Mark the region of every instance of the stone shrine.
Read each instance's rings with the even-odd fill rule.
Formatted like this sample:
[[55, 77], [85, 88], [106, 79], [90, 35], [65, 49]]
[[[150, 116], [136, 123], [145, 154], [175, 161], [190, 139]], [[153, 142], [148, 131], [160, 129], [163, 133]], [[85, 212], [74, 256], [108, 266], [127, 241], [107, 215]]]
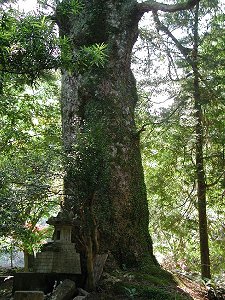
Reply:
[[46, 244], [42, 246], [41, 252], [37, 253], [34, 264], [34, 272], [41, 273], [53, 273], [76, 274], [81, 274], [80, 255], [76, 252], [75, 248], [75, 244], [71, 242], [72, 218], [68, 213], [64, 212], [59, 212], [56, 217], [50, 217], [47, 222], [49, 225], [53, 225], [54, 227], [53, 241]]
[[77, 286], [81, 286], [82, 280], [80, 261], [80, 256], [75, 249], [75, 244], [71, 242], [71, 233], [73, 225], [75, 221], [72, 215], [66, 211], [62, 211], [55, 217], [50, 217], [47, 223], [54, 226], [54, 232], [52, 241], [42, 246], [41, 252], [37, 253], [36, 257], [34, 261], [33, 272], [19, 272], [15, 274], [13, 282], [13, 293], [21, 291], [41, 291], [45, 294], [51, 293], [56, 283], [69, 279], [75, 282]]

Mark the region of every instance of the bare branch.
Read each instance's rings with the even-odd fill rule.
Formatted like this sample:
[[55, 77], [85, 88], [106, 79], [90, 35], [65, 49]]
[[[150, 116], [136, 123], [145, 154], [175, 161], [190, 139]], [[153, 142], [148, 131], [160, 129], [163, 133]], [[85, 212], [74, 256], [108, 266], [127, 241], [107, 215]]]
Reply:
[[141, 128], [137, 131], [135, 135], [137, 136], [141, 136], [139, 135], [144, 131], [146, 131], [146, 126], [151, 125], [149, 124], [143, 124]]
[[183, 3], [179, 3], [172, 5], [160, 3], [155, 1], [148, 0], [144, 2], [138, 4], [138, 7], [140, 14], [144, 14], [145, 12], [154, 11], [174, 12], [190, 9], [191, 9], [201, 0], [187, 0], [187, 1]]
[[177, 39], [169, 30], [167, 27], [160, 22], [157, 12], [154, 11], [153, 14], [154, 20], [158, 30], [160, 30], [167, 34], [168, 37], [170, 37], [176, 46], [185, 58], [190, 65], [192, 66], [193, 64], [192, 60], [190, 59], [189, 54], [191, 53], [191, 49], [184, 47]]
[[163, 32], [171, 39], [185, 59], [187, 63], [191, 66], [192, 70], [198, 74], [199, 78], [201, 81], [205, 86], [210, 93], [216, 98], [217, 98], [217, 96], [215, 92], [210, 88], [208, 86], [207, 82], [202, 76], [196, 68], [196, 66], [193, 59], [193, 50], [195, 49], [188, 48], [183, 46], [180, 42], [172, 33], [160, 20], [158, 15], [156, 11], [153, 11], [153, 15], [154, 21], [158, 30]]

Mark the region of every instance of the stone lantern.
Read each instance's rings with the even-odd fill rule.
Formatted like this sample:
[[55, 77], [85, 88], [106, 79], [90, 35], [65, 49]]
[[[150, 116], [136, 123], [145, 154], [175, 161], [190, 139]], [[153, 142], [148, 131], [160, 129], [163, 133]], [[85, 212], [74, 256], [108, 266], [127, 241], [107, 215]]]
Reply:
[[50, 225], [54, 226], [53, 241], [43, 245], [41, 252], [37, 253], [37, 257], [36, 255], [34, 270], [39, 273], [53, 273], [76, 274], [81, 274], [80, 259], [80, 255], [76, 252], [75, 248], [75, 244], [71, 242], [71, 233], [73, 224], [73, 220], [71, 216], [67, 213], [62, 211], [58, 213], [57, 217], [50, 217], [47, 223]]
[[57, 243], [71, 243], [71, 237], [72, 225], [70, 220], [63, 218], [62, 217], [61, 213], [60, 213], [56, 216], [58, 217], [52, 217], [46, 222], [50, 225], [54, 225], [53, 241]]

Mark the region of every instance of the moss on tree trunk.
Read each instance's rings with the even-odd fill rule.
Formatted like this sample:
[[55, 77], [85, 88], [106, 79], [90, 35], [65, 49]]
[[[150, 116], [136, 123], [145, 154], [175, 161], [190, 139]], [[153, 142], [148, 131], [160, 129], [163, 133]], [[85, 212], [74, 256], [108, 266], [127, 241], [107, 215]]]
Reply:
[[110, 250], [121, 265], [132, 266], [142, 263], [143, 258], [147, 256], [151, 262], [155, 262], [152, 250], [152, 244], [148, 230], [148, 207], [139, 144], [139, 138], [134, 119], [134, 112], [137, 101], [136, 83], [130, 68], [132, 47], [138, 37], [138, 26], [139, 16], [136, 7], [136, 1], [83, 1], [84, 7], [79, 15], [62, 18], [58, 14], [58, 22], [61, 34], [66, 34], [73, 42], [73, 48], [74, 52], [82, 46], [87, 46], [96, 43], [107, 43], [107, 61], [103, 68], [92, 67], [86, 70], [78, 71], [73, 74], [63, 71], [61, 104], [62, 104], [63, 135], [66, 157], [66, 173], [64, 181], [65, 197], [64, 205], [65, 209], [72, 210], [78, 217], [74, 236], [79, 250], [87, 254], [87, 245], [92, 245], [93, 260], [97, 252], [104, 252]]

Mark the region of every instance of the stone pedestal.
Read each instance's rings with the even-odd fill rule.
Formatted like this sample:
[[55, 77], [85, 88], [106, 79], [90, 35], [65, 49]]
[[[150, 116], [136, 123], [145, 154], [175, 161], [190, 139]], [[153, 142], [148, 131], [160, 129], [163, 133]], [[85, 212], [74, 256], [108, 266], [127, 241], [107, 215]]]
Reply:
[[30, 272], [24, 273], [26, 272], [16, 273], [14, 277], [13, 286], [13, 294], [15, 294], [17, 290], [18, 291], [41, 291], [45, 294], [52, 292], [54, 286], [67, 279], [69, 279], [75, 282], [78, 287], [82, 285], [82, 280], [81, 275], [73, 274], [50, 273], [34, 273]]
[[60, 212], [56, 217], [52, 217], [46, 222], [54, 227], [53, 241], [43, 246], [42, 251], [37, 254], [34, 265], [34, 271], [40, 273], [58, 273], [77, 274], [81, 274], [80, 259], [80, 255], [76, 252], [75, 248], [75, 244], [71, 242], [72, 221], [69, 215], [64, 212]]
[[58, 273], [77, 274], [81, 274], [80, 259], [80, 255], [76, 252], [74, 243], [58, 243], [57, 245], [49, 245], [49, 249], [45, 251], [38, 253], [35, 260], [34, 271], [40, 273]]
[[[75, 244], [71, 242], [71, 232], [73, 224], [73, 220], [69, 214], [61, 212], [55, 217], [51, 217], [47, 223], [54, 226], [53, 241], [44, 245], [43, 246], [41, 252], [37, 253], [34, 263], [34, 272], [30, 273], [16, 273], [14, 279], [13, 292], [20, 291], [42, 291], [46, 294], [52, 291], [54, 285], [66, 279], [69, 279], [75, 282], [78, 286], [81, 279], [80, 255], [75, 251]], [[15, 300], [25, 299], [30, 300], [36, 300], [36, 298], [15, 298]]]
[[14, 300], [44, 300], [44, 293], [40, 291], [16, 291], [14, 295]]

